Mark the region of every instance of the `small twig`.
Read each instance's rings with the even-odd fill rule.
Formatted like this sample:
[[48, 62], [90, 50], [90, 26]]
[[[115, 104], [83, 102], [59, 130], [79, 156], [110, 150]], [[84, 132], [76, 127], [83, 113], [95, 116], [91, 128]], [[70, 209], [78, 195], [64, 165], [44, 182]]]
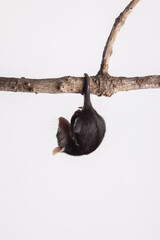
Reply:
[[133, 9], [137, 4], [140, 0], [134, 0], [130, 2], [130, 3], [121, 14], [120, 14], [118, 18], [117, 17], [113, 26], [110, 34], [104, 49], [103, 54], [101, 66], [100, 71], [100, 73], [104, 74], [108, 73], [109, 61], [112, 54], [113, 45], [115, 41], [117, 35], [121, 28], [124, 24], [126, 19], [130, 13], [131, 13]]

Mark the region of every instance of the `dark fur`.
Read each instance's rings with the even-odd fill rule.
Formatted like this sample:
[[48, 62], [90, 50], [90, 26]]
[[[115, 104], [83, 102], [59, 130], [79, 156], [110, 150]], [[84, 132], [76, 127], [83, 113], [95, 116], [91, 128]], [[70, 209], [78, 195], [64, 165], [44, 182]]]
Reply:
[[90, 99], [90, 81], [89, 77], [86, 73], [85, 75], [84, 98], [84, 105], [82, 109], [83, 110], [77, 110], [74, 114], [71, 119], [71, 124], [69, 124], [69, 123], [66, 119], [62, 118], [59, 119], [59, 127], [57, 133], [57, 138], [59, 147], [61, 147], [65, 153], [77, 156], [91, 153], [92, 152], [99, 146], [103, 139], [105, 132], [105, 123], [103, 118], [96, 112], [92, 106]]

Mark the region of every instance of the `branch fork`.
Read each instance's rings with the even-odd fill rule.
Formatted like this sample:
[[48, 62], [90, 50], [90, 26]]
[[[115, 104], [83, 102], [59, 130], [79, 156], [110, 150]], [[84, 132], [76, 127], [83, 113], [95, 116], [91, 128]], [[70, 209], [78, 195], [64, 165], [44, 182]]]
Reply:
[[[90, 80], [91, 88], [91, 93], [100, 96], [106, 96], [110, 97], [115, 93], [121, 91], [126, 91], [140, 89], [156, 88], [160, 88], [160, 75], [154, 75], [142, 77], [135, 77], [131, 78], [123, 77], [118, 77], [110, 76], [108, 72], [109, 67], [109, 63], [113, 50], [113, 46], [117, 35], [121, 28], [124, 24], [127, 18], [134, 8], [141, 0], [132, 0], [120, 15], [116, 19], [109, 36], [104, 49], [101, 63], [99, 71], [96, 76], [91, 76], [91, 82]], [[66, 76], [59, 78], [40, 79], [18, 78], [14, 78], [0, 77], [0, 91], [24, 92], [35, 93], [82, 93], [83, 89], [83, 77]]]

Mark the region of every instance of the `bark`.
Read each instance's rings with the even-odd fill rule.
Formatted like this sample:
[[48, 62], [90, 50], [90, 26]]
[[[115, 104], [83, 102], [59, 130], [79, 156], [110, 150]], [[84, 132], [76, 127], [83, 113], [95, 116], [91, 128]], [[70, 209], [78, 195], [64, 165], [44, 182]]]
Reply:
[[[10, 78], [0, 77], [0, 91], [24, 92], [37, 93], [82, 93], [83, 87], [84, 78], [82, 77], [65, 76], [61, 78], [39, 79], [17, 78]], [[141, 77], [133, 77], [129, 78], [125, 77], [114, 77], [107, 74], [98, 74], [90, 77], [91, 81], [91, 93], [100, 96], [111, 96], [115, 93], [121, 91], [125, 91], [141, 89], [156, 88], [160, 88], [160, 75], [156, 75]]]
[[[160, 75], [155, 75], [140, 77], [133, 77], [129, 78], [125, 77], [115, 77], [108, 74], [109, 61], [112, 54], [113, 45], [115, 41], [117, 35], [121, 28], [124, 24], [126, 19], [140, 0], [133, 0], [116, 19], [104, 49], [103, 54], [100, 70], [96, 76], [91, 76], [91, 93], [100, 96], [111, 96], [115, 93], [121, 91], [125, 91], [141, 89], [156, 88], [160, 88]], [[83, 89], [83, 77], [66, 76], [61, 78], [39, 79], [30, 79], [22, 77], [23, 78], [14, 78], [0, 77], [0, 91], [24, 92], [37, 93], [82, 93]]]
[[109, 61], [111, 57], [113, 50], [113, 46], [117, 35], [121, 28], [124, 24], [127, 18], [132, 11], [133, 9], [137, 4], [140, 0], [134, 0], [130, 2], [130, 3], [119, 16], [118, 19], [117, 17], [113, 26], [110, 34], [107, 41], [104, 49], [103, 54], [101, 65], [100, 71], [103, 75], [104, 74], [108, 72], [109, 65]]

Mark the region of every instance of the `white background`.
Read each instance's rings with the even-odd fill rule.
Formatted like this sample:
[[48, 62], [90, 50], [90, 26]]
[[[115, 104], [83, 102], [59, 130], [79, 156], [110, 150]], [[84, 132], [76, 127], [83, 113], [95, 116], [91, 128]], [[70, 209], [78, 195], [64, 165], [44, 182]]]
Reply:
[[[59, 95], [0, 92], [0, 239], [5, 240], [54, 240], [68, 239], [73, 240], [100, 240], [115, 240], [119, 239], [128, 240], [160, 240], [160, 234], [160, 116], [160, 89], [120, 92], [109, 98], [92, 96], [93, 105], [106, 121], [107, 130], [105, 138], [101, 146], [93, 153], [87, 156], [79, 157], [70, 157], [63, 153], [52, 157], [52, 150], [56, 145], [57, 118], [61, 116], [70, 119], [73, 113], [83, 102], [83, 97], [79, 94], [63, 94]], [[66, 76], [64, 75], [82, 76], [86, 72], [90, 75], [96, 74], [99, 69], [103, 49], [115, 19], [130, 1], [128, 0], [78, 0], [0, 0], [0, 76], [40, 78]], [[110, 62], [109, 74], [120, 76], [139, 76], [155, 74], [160, 74], [159, 62], [160, 56], [159, 46], [160, 40], [159, 24], [160, 20], [160, 0], [151, 1], [147, 0], [139, 3], [127, 20], [125, 25], [121, 30], [115, 42], [113, 55]]]

